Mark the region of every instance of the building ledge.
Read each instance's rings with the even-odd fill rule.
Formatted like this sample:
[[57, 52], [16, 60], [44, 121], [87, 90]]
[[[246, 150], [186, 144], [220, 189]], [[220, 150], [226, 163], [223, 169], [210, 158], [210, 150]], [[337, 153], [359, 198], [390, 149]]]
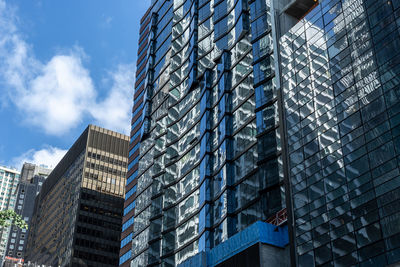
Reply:
[[258, 221], [230, 238], [226, 241], [220, 244], [209, 251], [205, 252], [203, 251], [183, 262], [177, 267], [186, 267], [201, 266], [214, 267], [245, 250], [258, 243], [264, 244], [283, 249], [289, 244], [288, 235], [288, 229], [287, 225], [277, 226], [264, 222]]
[[283, 12], [287, 14], [300, 20], [302, 18], [315, 6], [318, 4], [318, 0], [292, 0], [283, 10]]

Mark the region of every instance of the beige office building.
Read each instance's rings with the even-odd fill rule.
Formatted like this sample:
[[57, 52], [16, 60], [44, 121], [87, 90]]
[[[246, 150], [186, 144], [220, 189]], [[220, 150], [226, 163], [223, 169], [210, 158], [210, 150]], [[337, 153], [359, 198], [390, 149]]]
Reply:
[[26, 262], [56, 266], [94, 266], [98, 267], [118, 266], [118, 256], [122, 223], [122, 217], [128, 156], [129, 137], [97, 126], [89, 125], [48, 177], [45, 182], [35, 204], [35, 209], [31, 224], [26, 253]]

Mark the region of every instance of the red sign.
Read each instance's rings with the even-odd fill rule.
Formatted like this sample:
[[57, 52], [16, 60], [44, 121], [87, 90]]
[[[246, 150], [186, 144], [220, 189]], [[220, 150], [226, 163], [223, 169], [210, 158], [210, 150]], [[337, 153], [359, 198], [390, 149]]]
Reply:
[[24, 259], [20, 258], [15, 258], [7, 256], [4, 258], [6, 259], [19, 262], [24, 262]]

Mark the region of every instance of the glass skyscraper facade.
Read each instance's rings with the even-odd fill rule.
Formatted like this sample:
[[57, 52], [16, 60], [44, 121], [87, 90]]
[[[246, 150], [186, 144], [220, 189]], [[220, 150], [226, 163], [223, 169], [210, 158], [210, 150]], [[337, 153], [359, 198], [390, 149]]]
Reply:
[[290, 180], [293, 211], [293, 239], [297, 266], [386, 266], [400, 261], [400, 111], [400, 36], [399, 32], [400, 0], [325, 0], [320, 2], [315, 7], [280, 39], [283, 96], [286, 121]]
[[133, 99], [132, 117], [131, 124], [131, 131], [129, 145], [128, 172], [127, 175], [125, 191], [125, 198], [123, 216], [123, 221], [121, 237], [120, 252], [119, 264], [123, 266], [130, 266], [130, 262], [132, 243], [133, 229], [136, 200], [137, 180], [138, 173], [141, 133], [141, 129], [143, 118], [143, 108], [145, 103], [143, 95], [144, 95], [145, 81], [148, 58], [149, 58], [148, 51], [149, 46], [150, 22], [151, 18], [150, 13], [151, 9], [149, 9], [140, 21], [140, 31], [137, 61], [135, 91]]
[[134, 99], [129, 165], [126, 192], [134, 188], [134, 194], [127, 194], [124, 213], [124, 222], [128, 225], [122, 235], [120, 258], [120, 266], [176, 266], [200, 252], [210, 250], [259, 220], [265, 220], [285, 207], [281, 145], [281, 131], [275, 83], [274, 56], [270, 2], [263, 0], [252, 1], [242, 0], [207, 1], [203, 0], [158, 0], [153, 2], [141, 22], [136, 87]]
[[[228, 266], [213, 260], [223, 244], [229, 247], [229, 240], [237, 240], [240, 235], [251, 231], [258, 220], [271, 222], [270, 216], [284, 214], [287, 207], [292, 266], [384, 266], [400, 262], [400, 92], [400, 18], [400, 0], [255, 0], [160, 0], [153, 1], [141, 24], [138, 67], [134, 104], [127, 189], [135, 189], [125, 202], [125, 220], [132, 227], [122, 234], [125, 238], [121, 245], [120, 266]], [[212, 259], [200, 265], [202, 254]], [[230, 258], [231, 263], [240, 258], [238, 254]]]

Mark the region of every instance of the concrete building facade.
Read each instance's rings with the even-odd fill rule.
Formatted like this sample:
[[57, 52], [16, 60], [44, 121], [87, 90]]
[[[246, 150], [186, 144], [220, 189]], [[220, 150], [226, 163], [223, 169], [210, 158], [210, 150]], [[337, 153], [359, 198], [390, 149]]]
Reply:
[[24, 261], [25, 252], [31, 219], [33, 214], [35, 201], [36, 197], [39, 193], [43, 183], [52, 170], [44, 166], [29, 163], [25, 163], [22, 168], [21, 173], [21, 179], [18, 185], [15, 193], [16, 197], [16, 203], [14, 211], [24, 219], [28, 225], [28, 229], [20, 229], [15, 226], [11, 228], [6, 251], [6, 256], [4, 264], [5, 267], [13, 267], [16, 261]]
[[[16, 193], [17, 186], [20, 180], [20, 172], [14, 169], [9, 168], [0, 166], [0, 210], [14, 210], [16, 202], [16, 196], [15, 191]], [[4, 259], [6, 251], [6, 248], [8, 240], [11, 227], [2, 227], [0, 230], [0, 237], [1, 235], [0, 244], [0, 250], [1, 264], [3, 264]]]

